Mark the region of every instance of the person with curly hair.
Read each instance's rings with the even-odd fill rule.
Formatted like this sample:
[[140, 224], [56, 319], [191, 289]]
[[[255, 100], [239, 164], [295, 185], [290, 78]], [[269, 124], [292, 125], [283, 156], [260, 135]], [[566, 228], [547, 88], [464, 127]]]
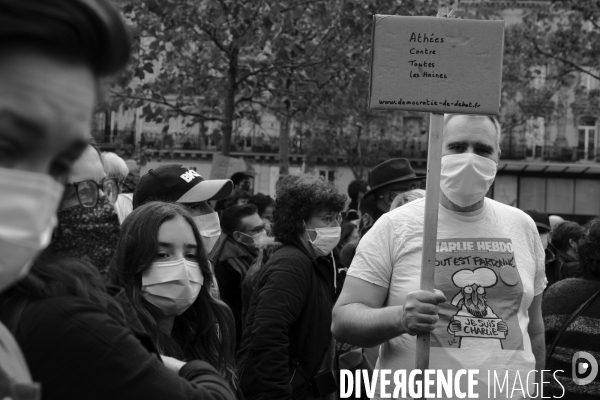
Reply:
[[340, 223], [346, 196], [339, 193], [334, 185], [319, 178], [302, 177], [282, 181], [277, 192], [273, 231], [275, 239], [283, 244], [271, 257], [260, 273], [252, 294], [245, 324], [241, 347], [238, 356], [241, 388], [246, 398], [304, 399], [335, 396], [336, 384], [333, 371], [334, 363], [334, 344], [330, 328], [332, 321], [332, 309], [341, 288], [338, 284], [336, 267], [340, 263], [332, 257], [332, 251], [339, 242], [341, 232]]
[[[572, 374], [571, 362], [577, 352], [584, 351], [594, 355], [597, 360], [600, 353], [600, 342], [598, 338], [600, 334], [600, 218], [596, 218], [586, 226], [589, 230], [588, 235], [583, 237], [577, 247], [580, 261], [581, 277], [563, 279], [550, 286], [544, 296], [542, 307], [545, 329], [546, 344], [550, 345], [547, 349], [546, 370], [550, 370], [544, 380], [550, 382], [544, 388], [544, 395], [558, 397], [562, 396], [564, 386], [564, 399], [575, 399], [580, 400], [600, 398], [600, 376], [596, 376], [594, 380], [588, 384], [582, 385], [575, 384]], [[565, 330], [556, 338], [560, 330], [578, 308], [591, 299], [595, 294], [596, 296], [583, 311], [570, 322]], [[559, 227], [569, 222], [563, 222]], [[551, 346], [557, 340], [555, 347]]]

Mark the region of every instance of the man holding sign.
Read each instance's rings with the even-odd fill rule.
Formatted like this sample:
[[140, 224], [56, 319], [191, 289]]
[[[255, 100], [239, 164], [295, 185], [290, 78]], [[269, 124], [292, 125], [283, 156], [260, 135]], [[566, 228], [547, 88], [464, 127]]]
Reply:
[[[347, 276], [343, 290], [334, 309], [332, 331], [339, 341], [363, 347], [370, 347], [382, 344], [377, 368], [383, 370], [413, 370], [415, 363], [415, 334], [431, 332], [430, 368], [445, 370], [478, 369], [476, 390], [480, 398], [488, 398], [489, 372], [497, 372], [501, 381], [507, 376], [509, 387], [519, 376], [523, 389], [533, 394], [533, 376], [527, 380], [530, 371], [544, 369], [544, 328], [541, 313], [541, 297], [546, 284], [544, 269], [544, 251], [533, 221], [524, 212], [484, 197], [494, 180], [499, 156], [500, 126], [494, 117], [471, 115], [445, 115], [442, 144], [441, 175], [435, 266], [434, 292], [419, 290], [424, 226], [425, 200], [418, 200], [385, 214], [361, 240]], [[518, 390], [503, 396], [514, 398], [526, 397], [527, 392]], [[394, 388], [392, 380], [388, 393]]]

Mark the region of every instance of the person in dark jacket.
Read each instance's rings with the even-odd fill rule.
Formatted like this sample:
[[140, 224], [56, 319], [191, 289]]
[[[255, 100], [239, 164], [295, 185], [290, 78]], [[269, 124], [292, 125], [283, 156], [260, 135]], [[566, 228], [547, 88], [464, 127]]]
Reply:
[[578, 249], [579, 242], [584, 238], [584, 228], [575, 222], [570, 221], [566, 221], [555, 227], [552, 234], [552, 243], [556, 251], [556, 255], [560, 262], [560, 270], [557, 272], [556, 281], [572, 277], [581, 277]]
[[[334, 343], [331, 332], [332, 309], [340, 288], [337, 282], [336, 260], [332, 258], [332, 251], [339, 242], [341, 230], [339, 225], [345, 202], [345, 195], [340, 194], [334, 185], [319, 178], [303, 177], [283, 182], [278, 190], [273, 225], [275, 239], [283, 244], [282, 248], [275, 252], [260, 273], [250, 301], [241, 347], [238, 356], [241, 388], [246, 399], [304, 399], [334, 396], [337, 388], [334, 373]], [[321, 385], [320, 393], [308, 389], [318, 374]]]
[[[595, 355], [600, 354], [600, 295], [598, 295], [581, 314], [572, 321], [560, 336], [553, 351], [547, 348], [545, 370], [550, 371], [545, 373], [544, 396], [558, 398], [578, 400], [600, 399], [600, 375], [596, 375], [590, 383], [584, 385], [576, 384], [572, 372], [572, 362], [576, 353], [585, 352]], [[574, 312], [594, 295], [600, 291], [600, 256], [598, 252], [600, 245], [600, 218], [596, 218], [589, 223], [589, 234], [579, 242], [578, 251], [581, 264], [581, 278], [570, 278], [564, 279], [551, 286], [546, 292], [543, 299], [542, 310], [544, 320], [546, 343], [547, 347], [553, 344], [560, 329]], [[555, 228], [557, 229], [570, 222], [565, 222]], [[586, 378], [586, 376], [576, 376], [580, 378]], [[586, 375], [591, 378], [591, 374]]]
[[236, 327], [236, 347], [238, 347], [241, 340], [242, 326], [241, 316], [242, 308], [242, 284], [250, 267], [258, 255], [257, 240], [265, 235], [265, 224], [258, 215], [256, 206], [251, 204], [228, 207], [224, 212], [221, 221], [221, 227], [226, 238], [224, 241], [219, 241], [223, 245], [216, 248], [213, 254], [215, 275], [220, 291], [221, 298], [231, 309], [233, 313]]

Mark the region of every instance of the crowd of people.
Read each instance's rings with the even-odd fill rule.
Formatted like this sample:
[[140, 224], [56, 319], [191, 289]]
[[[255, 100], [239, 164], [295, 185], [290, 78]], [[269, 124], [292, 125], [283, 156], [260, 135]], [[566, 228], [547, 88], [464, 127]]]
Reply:
[[[431, 333], [431, 369], [472, 369], [507, 372], [511, 381], [536, 369], [536, 383], [545, 382], [545, 395], [574, 399], [600, 399], [599, 377], [581, 386], [570, 376], [572, 355], [582, 351], [600, 357], [600, 217], [583, 225], [535, 210], [520, 210], [485, 197], [496, 176], [501, 128], [494, 116], [445, 115], [434, 292], [419, 290], [425, 207], [425, 177], [416, 174], [408, 159], [390, 159], [372, 168], [367, 181], [352, 181], [345, 196], [333, 183], [311, 175], [281, 177], [274, 197], [252, 191], [249, 175], [240, 172], [227, 179], [208, 180], [181, 164], [164, 164], [141, 175], [135, 162], [98, 149], [89, 141], [89, 130], [101, 79], [120, 70], [130, 57], [131, 39], [119, 13], [108, 0], [0, 0], [0, 337], [0, 399], [334, 399], [340, 397], [339, 369], [414, 370], [416, 334]], [[497, 326], [493, 335], [463, 335], [468, 318], [487, 318]], [[480, 398], [487, 398], [487, 386], [482, 382]]]

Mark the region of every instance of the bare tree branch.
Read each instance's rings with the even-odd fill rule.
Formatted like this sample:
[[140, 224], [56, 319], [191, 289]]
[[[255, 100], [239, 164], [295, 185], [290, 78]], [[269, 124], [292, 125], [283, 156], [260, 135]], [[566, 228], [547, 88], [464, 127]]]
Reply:
[[535, 39], [531, 39], [534, 46], [539, 53], [547, 57], [556, 59], [557, 60], [574, 68], [574, 69], [586, 74], [596, 79], [600, 80], [600, 75], [597, 75], [591, 72], [586, 70], [582, 67], [571, 61], [555, 54], [550, 53], [543, 50], [539, 45]]
[[304, 6], [313, 3], [322, 3], [326, 1], [324, 0], [306, 0], [308, 1], [304, 1], [293, 4], [290, 6], [279, 11], [282, 13], [284, 13], [292, 10], [297, 7], [302, 6]]
[[118, 97], [123, 98], [134, 100], [138, 100], [158, 104], [164, 105], [176, 111], [181, 115], [186, 116], [195, 117], [207, 121], [222, 121], [222, 118], [212, 116], [208, 116], [204, 114], [193, 112], [188, 111], [181, 108], [174, 104], [170, 103], [162, 96], [161, 99], [156, 99], [124, 94], [111, 90], [111, 94], [112, 94]]

